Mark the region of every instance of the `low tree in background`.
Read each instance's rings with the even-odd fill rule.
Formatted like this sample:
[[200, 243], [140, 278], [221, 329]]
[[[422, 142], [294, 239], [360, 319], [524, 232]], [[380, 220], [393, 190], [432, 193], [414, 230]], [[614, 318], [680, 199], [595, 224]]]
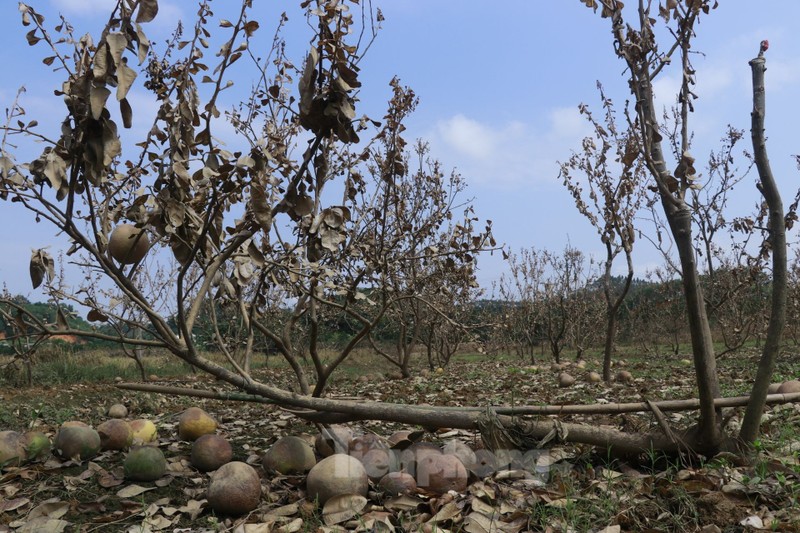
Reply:
[[[637, 148], [639, 143], [636, 125], [622, 131], [618, 130], [613, 102], [605, 96], [602, 85], [598, 83], [604, 113], [602, 121], [597, 120], [586, 105], [582, 104], [579, 109], [594, 129], [594, 136], [586, 137], [583, 141], [581, 151], [572, 155], [569, 160], [560, 164], [560, 176], [573, 198], [577, 209], [595, 228], [605, 249], [605, 256], [602, 281], [606, 320], [603, 365], [603, 380], [611, 381], [611, 365], [615, 347], [618, 317], [634, 277], [633, 256], [633, 247], [636, 237], [634, 221], [643, 201], [645, 189], [643, 185], [644, 167]], [[627, 268], [623, 283], [615, 286], [612, 282], [614, 262], [622, 253]]]

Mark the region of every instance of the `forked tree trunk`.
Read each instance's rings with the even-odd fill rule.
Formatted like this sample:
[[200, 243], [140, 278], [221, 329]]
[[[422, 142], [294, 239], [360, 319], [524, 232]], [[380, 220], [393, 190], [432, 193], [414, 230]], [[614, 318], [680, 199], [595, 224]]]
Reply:
[[762, 48], [757, 58], [750, 61], [753, 84], [753, 109], [751, 117], [751, 134], [755, 159], [760, 181], [760, 188], [768, 207], [769, 246], [772, 254], [772, 281], [771, 314], [755, 381], [740, 432], [739, 438], [742, 443], [749, 446], [754, 443], [759, 433], [761, 419], [769, 386], [780, 349], [783, 330], [786, 318], [786, 298], [788, 279], [785, 219], [781, 197], [770, 167], [767, 155], [764, 131], [765, 101], [764, 73], [766, 69], [763, 54], [766, 48], [762, 42]]

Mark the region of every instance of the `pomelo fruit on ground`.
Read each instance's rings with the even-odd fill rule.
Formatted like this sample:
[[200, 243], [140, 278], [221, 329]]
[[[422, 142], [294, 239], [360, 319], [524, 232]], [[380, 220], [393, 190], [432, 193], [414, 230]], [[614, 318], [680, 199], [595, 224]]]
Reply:
[[405, 472], [389, 472], [378, 482], [378, 487], [388, 495], [393, 496], [412, 493], [416, 490], [417, 486], [416, 481], [412, 475]]
[[203, 410], [197, 407], [190, 407], [181, 413], [178, 422], [178, 433], [181, 440], [193, 441], [203, 435], [214, 433], [217, 427], [217, 421], [209, 415]]
[[15, 431], [0, 431], [0, 468], [8, 466], [18, 466], [26, 460], [26, 454], [21, 434]]
[[216, 470], [225, 464], [231, 461], [233, 454], [232, 448], [230, 444], [224, 437], [214, 434], [207, 434], [201, 436], [193, 443], [190, 461], [198, 470], [205, 472]]
[[366, 434], [355, 437], [350, 441], [348, 448], [349, 454], [359, 460], [369, 451], [373, 449], [389, 449], [389, 442], [374, 433], [366, 433]]
[[51, 443], [49, 438], [43, 433], [39, 431], [28, 431], [23, 434], [22, 438], [22, 442], [26, 452], [27, 461], [33, 461], [45, 457], [51, 453]]
[[284, 475], [293, 474], [302, 474], [308, 472], [316, 463], [314, 452], [310, 445], [304, 440], [299, 437], [293, 436], [284, 436], [274, 443], [266, 452], [262, 458], [262, 464], [265, 470], [270, 471], [274, 471]]
[[573, 376], [566, 372], [561, 372], [558, 377], [559, 387], [568, 387], [574, 384], [576, 380]]
[[128, 422], [133, 432], [133, 444], [144, 444], [153, 442], [157, 440], [157, 429], [155, 425], [151, 420], [145, 419], [138, 419]]
[[469, 466], [469, 470], [476, 476], [479, 478], [484, 478], [489, 476], [498, 470], [497, 457], [490, 450], [484, 449], [475, 450], [476, 461], [474, 465]]
[[138, 481], [154, 481], [160, 478], [165, 474], [167, 466], [166, 460], [162, 451], [158, 448], [154, 446], [136, 446], [129, 451], [123, 463], [124, 477], [129, 480]]
[[69, 420], [71, 421], [66, 421], [62, 423], [60, 427], [91, 427], [90, 425], [82, 421], [74, 420]]
[[125, 405], [117, 403], [110, 406], [108, 410], [108, 416], [112, 418], [125, 418], [128, 414], [128, 410]]
[[102, 423], [97, 427], [97, 431], [100, 436], [102, 450], [124, 450], [131, 446], [133, 439], [133, 431], [128, 422], [120, 419], [112, 418]]
[[249, 512], [257, 508], [261, 497], [261, 483], [257, 472], [253, 467], [243, 462], [235, 461], [223, 465], [212, 474], [207, 491], [206, 497], [209, 505], [216, 513], [233, 516], [238, 516]]
[[444, 494], [451, 490], [461, 492], [466, 491], [468, 475], [466, 469], [459, 459], [452, 455], [441, 454], [443, 455], [429, 455], [417, 463], [416, 476], [417, 486], [439, 495]]
[[359, 459], [363, 465], [371, 482], [378, 483], [388, 472], [398, 470], [400, 466], [400, 461], [399, 452], [392, 449], [374, 448], [369, 450]]
[[59, 430], [56, 435], [53, 444], [53, 453], [63, 459], [71, 459], [76, 457], [83, 461], [92, 458], [100, 451], [101, 445], [101, 440], [97, 431], [90, 427], [83, 425], [66, 425], [66, 422]]
[[633, 375], [628, 371], [623, 370], [623, 371], [618, 372], [616, 375], [616, 381], [626, 383], [633, 381]]
[[467, 444], [461, 441], [453, 440], [443, 446], [443, 453], [450, 455], [453, 455], [460, 459], [462, 463], [468, 469], [477, 462], [477, 459], [474, 450]]
[[345, 454], [334, 454], [322, 460], [313, 467], [306, 478], [307, 498], [311, 501], [315, 501], [320, 505], [324, 505], [331, 497], [349, 494], [366, 496], [369, 484], [368, 476], [364, 467], [358, 459]]
[[442, 451], [439, 446], [431, 442], [419, 441], [406, 448], [399, 454], [400, 460], [400, 469], [404, 470], [412, 475], [416, 475], [417, 464], [425, 458], [432, 455], [441, 455]]
[[800, 381], [796, 380], [784, 381], [778, 388], [777, 391], [780, 394], [786, 394], [800, 392]]
[[351, 429], [345, 426], [337, 425], [333, 425], [324, 428], [315, 438], [315, 448], [318, 454], [323, 457], [327, 457], [336, 453], [347, 453], [349, 444], [353, 437], [353, 433]]
[[145, 231], [130, 224], [120, 224], [113, 230], [109, 239], [108, 248], [109, 252], [114, 259], [123, 264], [132, 264], [137, 262], [144, 258], [149, 248], [149, 239]]

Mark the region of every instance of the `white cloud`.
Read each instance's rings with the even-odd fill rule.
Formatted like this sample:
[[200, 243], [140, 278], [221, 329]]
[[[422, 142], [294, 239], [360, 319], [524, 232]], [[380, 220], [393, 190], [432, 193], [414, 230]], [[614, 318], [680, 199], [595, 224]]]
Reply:
[[423, 137], [430, 139], [434, 157], [441, 159], [448, 166], [455, 166], [469, 180], [477, 184], [514, 188], [535, 184], [554, 183], [558, 174], [557, 159], [567, 159], [571, 150], [578, 147], [580, 140], [590, 132], [589, 126], [575, 108], [554, 108], [549, 112], [547, 121], [540, 130], [531, 125], [518, 121], [511, 121], [497, 125], [478, 121], [461, 114], [438, 121], [432, 133]]

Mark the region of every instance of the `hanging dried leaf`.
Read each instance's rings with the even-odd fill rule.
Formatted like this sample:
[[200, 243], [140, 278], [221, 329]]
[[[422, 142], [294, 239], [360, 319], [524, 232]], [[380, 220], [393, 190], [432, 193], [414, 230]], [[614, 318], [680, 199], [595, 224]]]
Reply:
[[114, 66], [118, 68], [122, 62], [122, 55], [128, 44], [128, 39], [124, 34], [117, 32], [111, 32], [106, 37], [106, 41]]
[[49, 151], [45, 157], [45, 162], [43, 172], [53, 189], [61, 192], [66, 186], [65, 182], [67, 178], [66, 171], [67, 166], [65, 161], [54, 151]]
[[157, 0], [140, 0], [139, 5], [139, 9], [137, 13], [136, 20], [137, 23], [144, 23], [151, 22], [157, 15], [159, 9]]
[[87, 314], [87, 320], [90, 322], [107, 322], [109, 319], [109, 317], [96, 309], [91, 309]]
[[127, 66], [127, 61], [123, 60], [119, 66], [118, 64], [117, 77], [118, 84], [116, 98], [120, 101], [125, 99], [130, 88], [137, 75], [136, 72]]
[[254, 218], [261, 228], [265, 235], [268, 235], [271, 230], [272, 222], [272, 215], [271, 210], [268, 204], [266, 193], [262, 186], [257, 181], [252, 181], [250, 189], [249, 208]]
[[90, 104], [92, 117], [96, 120], [100, 119], [103, 109], [105, 108], [106, 102], [111, 93], [111, 91], [104, 85], [92, 84], [90, 91]]
[[120, 112], [122, 117], [123, 123], [123, 127], [127, 129], [132, 127], [132, 109], [130, 104], [126, 97], [120, 100]]
[[49, 281], [55, 277], [55, 264], [53, 259], [45, 249], [32, 250], [29, 267], [29, 271], [32, 283], [34, 289], [38, 288], [42, 283], [46, 277]]
[[109, 50], [107, 42], [102, 42], [97, 49], [92, 66], [94, 79], [97, 81], [104, 81], [108, 73], [108, 56]]
[[137, 49], [137, 57], [140, 66], [144, 62], [146, 58], [150, 48], [150, 41], [144, 33], [139, 25], [140, 24], [136, 24], [136, 39], [138, 48]]
[[315, 85], [317, 74], [316, 70], [319, 59], [318, 53], [315, 48], [311, 48], [308, 56], [307, 56], [303, 73], [299, 82], [300, 104], [299, 109], [301, 118], [310, 115], [312, 110], [315, 93]]

